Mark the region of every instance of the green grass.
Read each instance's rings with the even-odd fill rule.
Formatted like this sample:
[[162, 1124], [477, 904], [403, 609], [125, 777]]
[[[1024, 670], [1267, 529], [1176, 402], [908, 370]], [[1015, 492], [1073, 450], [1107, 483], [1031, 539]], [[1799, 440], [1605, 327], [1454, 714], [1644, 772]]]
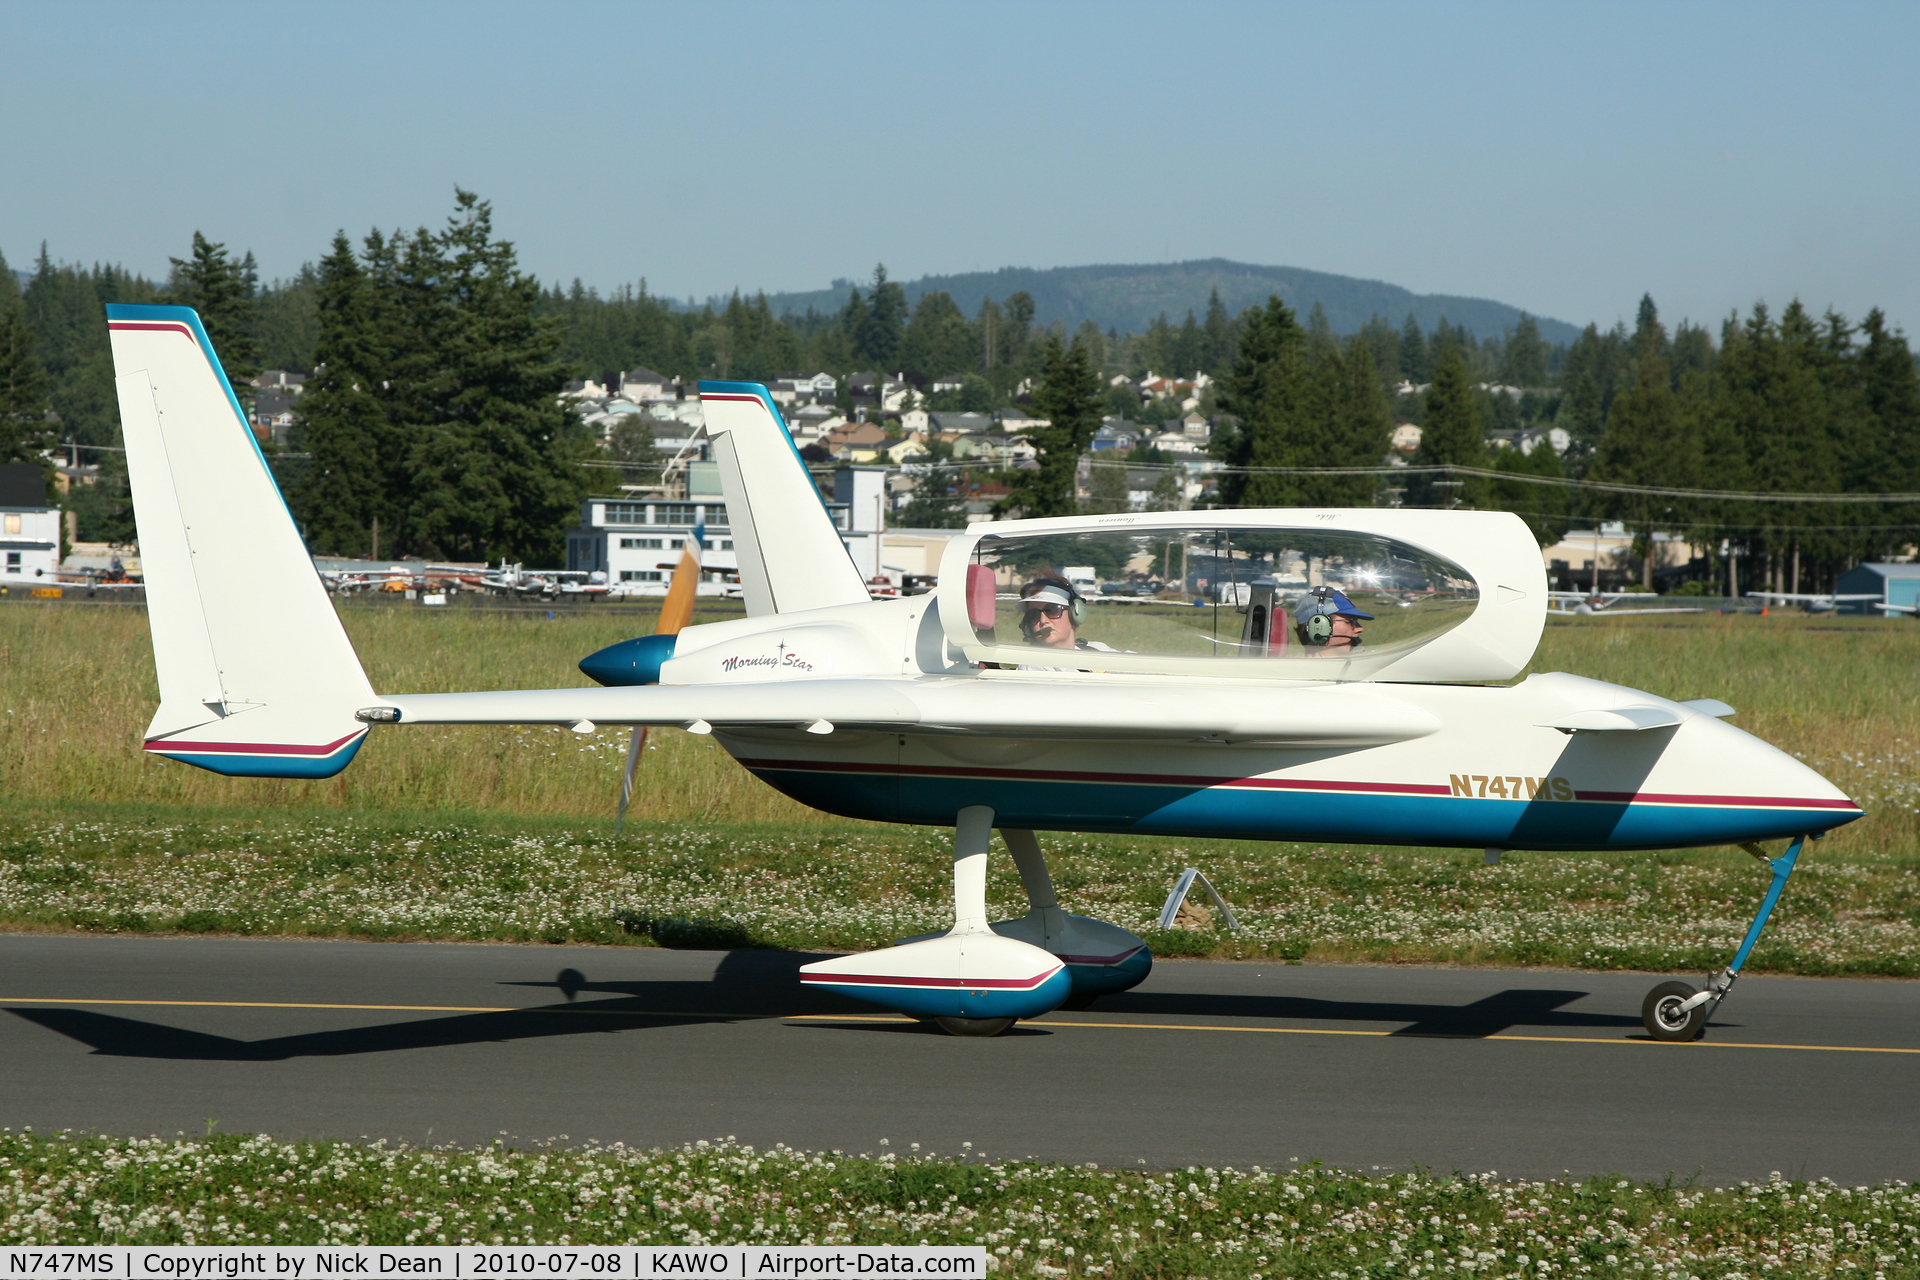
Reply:
[[[140, 611], [15, 605], [0, 614], [0, 923], [13, 928], [862, 948], [942, 925], [950, 908], [948, 832], [846, 822], [803, 809], [751, 778], [707, 739], [670, 731], [654, 734], [625, 840], [610, 837], [624, 735], [581, 741], [561, 730], [472, 728], [383, 731], [342, 778], [316, 783], [226, 779], [142, 755], [137, 741], [155, 695]], [[1685, 969], [1717, 968], [1736, 946], [1764, 886], [1764, 871], [1730, 849], [1648, 854], [1511, 854], [1494, 868], [1463, 851], [1063, 835], [1044, 839], [1067, 907], [1137, 929], [1161, 955]], [[1575, 671], [1677, 697], [1718, 696], [1740, 709], [1736, 723], [1798, 753], [1867, 805], [1869, 817], [1810, 847], [1750, 969], [1791, 973], [1920, 976], [1920, 684], [1911, 674], [1920, 628], [1876, 621], [1686, 616], [1551, 624], [1534, 668]], [[572, 661], [641, 627], [633, 615], [364, 608], [343, 615], [379, 687], [401, 691], [580, 683]], [[1152, 931], [1159, 905], [1180, 869], [1201, 866], [1240, 913], [1245, 933]], [[1024, 908], [1009, 859], [995, 858], [989, 896], [1004, 915]]]
[[812, 1153], [705, 1142], [670, 1150], [490, 1146], [478, 1149], [283, 1142], [271, 1138], [127, 1139], [0, 1132], [0, 1243], [350, 1244], [529, 1243], [983, 1245], [1002, 1273], [1050, 1276], [1246, 1278], [1557, 1274], [1623, 1277], [1869, 1276], [1908, 1280], [1920, 1274], [1920, 1197], [1908, 1183], [1856, 1188], [1773, 1179], [1726, 1189], [1601, 1177], [1578, 1181], [1514, 1182], [1493, 1175], [1347, 1171], [1294, 1162], [1285, 1169], [1192, 1168], [1152, 1172], [984, 1161], [957, 1155]]

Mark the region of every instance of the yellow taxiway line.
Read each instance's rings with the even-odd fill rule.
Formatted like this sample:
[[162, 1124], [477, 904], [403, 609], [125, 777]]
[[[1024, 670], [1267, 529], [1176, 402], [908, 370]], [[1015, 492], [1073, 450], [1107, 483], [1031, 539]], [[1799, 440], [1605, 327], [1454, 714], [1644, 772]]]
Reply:
[[[591, 1006], [469, 1006], [82, 998], [0, 997], [0, 1005], [130, 1006], [201, 1008], [239, 1008], [435, 1013], [592, 1014], [619, 1017], [643, 1017], [741, 1021], [776, 1019], [791, 1022], [856, 1022], [910, 1024], [917, 1020], [900, 1015], [832, 1014], [784, 1015], [682, 1011], [597, 1009]], [[1392, 1037], [1397, 1031], [1204, 1024], [1050, 1020], [1031, 1024], [1053, 1029], [1106, 1029], [1365, 1037]], [[1920, 1055], [1920, 1048], [1772, 1043], [1703, 1040], [1690, 1042], [1693, 1046], [1722, 1048]], [[1590, 1036], [1556, 1036], [1498, 1033], [1484, 1036], [1432, 1037], [1474, 1040], [1577, 1044], [1655, 1045], [1666, 1043], [1649, 1039]]]

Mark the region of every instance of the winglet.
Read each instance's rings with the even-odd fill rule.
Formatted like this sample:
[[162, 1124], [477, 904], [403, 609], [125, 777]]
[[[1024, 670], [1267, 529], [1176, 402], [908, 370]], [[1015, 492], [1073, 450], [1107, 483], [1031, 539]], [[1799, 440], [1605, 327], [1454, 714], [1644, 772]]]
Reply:
[[702, 380], [699, 385], [706, 426], [719, 466], [749, 617], [870, 601], [867, 590], [764, 384]]
[[331, 777], [350, 761], [367, 729], [352, 714], [374, 697], [198, 316], [191, 308], [113, 304], [106, 308], [161, 698], [146, 735], [146, 751], [236, 776]]

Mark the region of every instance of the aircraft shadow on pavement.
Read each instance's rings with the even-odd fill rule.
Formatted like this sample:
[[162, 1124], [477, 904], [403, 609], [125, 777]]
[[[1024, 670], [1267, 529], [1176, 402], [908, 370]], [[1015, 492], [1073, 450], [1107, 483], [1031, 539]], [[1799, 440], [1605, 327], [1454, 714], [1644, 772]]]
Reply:
[[[8, 1007], [8, 1012], [87, 1045], [99, 1055], [201, 1061], [267, 1062], [309, 1057], [342, 1056], [792, 1016], [873, 1013], [873, 1007], [801, 986], [797, 969], [820, 956], [796, 952], [741, 951], [724, 955], [710, 980], [592, 981], [570, 968], [551, 981], [519, 981], [501, 985], [552, 988], [564, 1002], [508, 1011], [434, 1016], [250, 1041], [83, 1009], [50, 1007]], [[1395, 1035], [1481, 1038], [1519, 1027], [1542, 1029], [1618, 1029], [1639, 1027], [1636, 1017], [1566, 1011], [1564, 1006], [1587, 995], [1580, 991], [1515, 988], [1464, 1005], [1328, 1000], [1294, 997], [1131, 992], [1102, 999], [1096, 1014], [1219, 1017], [1316, 1022], [1401, 1024]], [[902, 1030], [937, 1032], [915, 1025]], [[587, 994], [609, 998], [580, 1001]]]
[[1132, 991], [1100, 999], [1094, 1012], [1114, 1014], [1250, 1018], [1325, 1023], [1369, 1023], [1400, 1024], [1394, 1035], [1481, 1038], [1520, 1028], [1546, 1030], [1642, 1028], [1639, 1017], [1567, 1010], [1563, 1007], [1588, 996], [1589, 992], [1541, 988], [1509, 988], [1465, 1005], [1381, 1001], [1327, 1000], [1293, 996], [1219, 995]]

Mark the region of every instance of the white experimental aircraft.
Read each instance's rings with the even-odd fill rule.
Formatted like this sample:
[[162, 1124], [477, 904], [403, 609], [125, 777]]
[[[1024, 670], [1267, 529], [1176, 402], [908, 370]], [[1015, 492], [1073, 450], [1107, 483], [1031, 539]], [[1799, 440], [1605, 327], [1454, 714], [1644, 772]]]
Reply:
[[1799, 604], [1805, 613], [1833, 612], [1843, 604], [1878, 601], [1883, 598], [1880, 593], [1850, 594], [1818, 593], [1790, 593], [1759, 591], [1750, 591], [1745, 593], [1748, 597], [1761, 599], [1769, 604]]
[[1595, 616], [1625, 616], [1643, 614], [1673, 614], [1706, 612], [1702, 607], [1617, 608], [1620, 601], [1632, 599], [1644, 593], [1609, 593], [1548, 591], [1547, 610], [1550, 616], [1588, 617]]
[[[1699, 990], [1678, 981], [1654, 987], [1642, 1012], [1656, 1039], [1695, 1038], [1749, 954], [1806, 839], [1862, 816], [1860, 807], [1801, 762], [1724, 722], [1733, 709], [1712, 699], [1684, 702], [1562, 673], [1502, 686], [1532, 658], [1549, 603], [1543, 566], [1528, 527], [1506, 513], [1310, 509], [1106, 515], [978, 524], [950, 543], [932, 594], [872, 602], [764, 387], [703, 381], [703, 408], [731, 515], [748, 616], [632, 640], [587, 657], [581, 668], [608, 687], [416, 695], [376, 693], [349, 645], [194, 311], [114, 304], [108, 310], [161, 697], [145, 751], [229, 775], [322, 778], [344, 769], [375, 726], [447, 723], [679, 726], [714, 738], [757, 777], [806, 804], [853, 818], [954, 827], [954, 927], [942, 934], [803, 967], [803, 981], [977, 1035], [1137, 984], [1152, 964], [1141, 938], [1059, 907], [1035, 831], [1086, 831], [1536, 850], [1641, 849], [1791, 841], [1740, 951]], [[1203, 577], [1276, 584], [1239, 606], [1166, 603], [1091, 612], [1069, 583], [1044, 584], [1056, 567], [1168, 559], [1173, 548]], [[1032, 909], [1018, 920], [989, 921], [985, 895], [987, 848], [997, 827], [1021, 874]], [[1286, 598], [1276, 585], [1302, 582], [1309, 592]]]

